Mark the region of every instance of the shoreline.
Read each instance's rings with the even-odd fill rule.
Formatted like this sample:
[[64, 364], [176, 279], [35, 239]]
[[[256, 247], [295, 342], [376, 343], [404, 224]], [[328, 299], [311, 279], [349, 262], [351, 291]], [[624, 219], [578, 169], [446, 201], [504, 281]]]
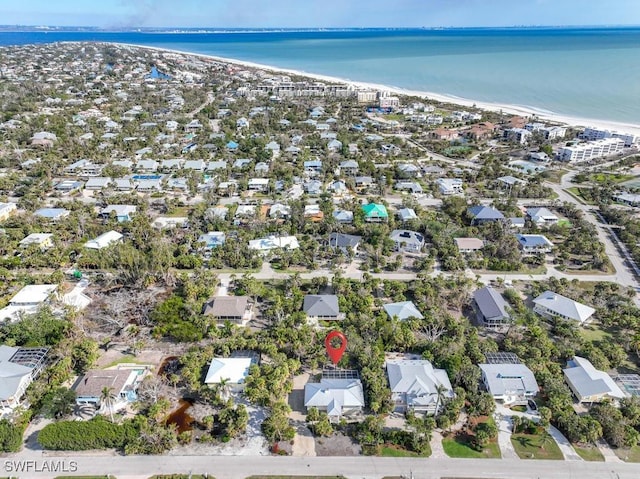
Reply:
[[354, 81], [343, 78], [268, 65], [247, 61], [213, 55], [160, 47], [114, 42], [100, 42], [126, 47], [142, 48], [154, 51], [184, 55], [271, 72], [299, 76], [330, 83], [346, 85], [361, 89], [379, 90], [402, 96], [411, 96], [443, 103], [451, 104], [488, 111], [527, 117], [535, 117], [537, 121], [546, 121], [574, 127], [591, 127], [640, 135], [640, 123], [636, 124], [607, 120], [584, 118], [561, 114], [529, 106], [524, 106], [477, 101], [446, 94], [413, 90], [369, 82]]

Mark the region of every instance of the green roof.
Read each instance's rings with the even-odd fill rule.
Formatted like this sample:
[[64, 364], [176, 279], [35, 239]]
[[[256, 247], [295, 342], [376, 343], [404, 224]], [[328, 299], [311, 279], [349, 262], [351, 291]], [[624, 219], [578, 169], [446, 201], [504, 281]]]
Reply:
[[361, 206], [367, 218], [387, 218], [388, 214], [385, 206], [381, 204], [372, 203]]

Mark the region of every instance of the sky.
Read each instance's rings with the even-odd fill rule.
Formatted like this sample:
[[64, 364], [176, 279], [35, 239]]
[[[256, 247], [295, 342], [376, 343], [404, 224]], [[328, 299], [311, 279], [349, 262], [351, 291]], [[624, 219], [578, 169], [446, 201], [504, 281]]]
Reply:
[[352, 27], [454, 27], [542, 25], [640, 25], [640, 0], [21, 0], [0, 0], [0, 25], [36, 25], [118, 27], [192, 27], [247, 28], [308, 27], [329, 28]]

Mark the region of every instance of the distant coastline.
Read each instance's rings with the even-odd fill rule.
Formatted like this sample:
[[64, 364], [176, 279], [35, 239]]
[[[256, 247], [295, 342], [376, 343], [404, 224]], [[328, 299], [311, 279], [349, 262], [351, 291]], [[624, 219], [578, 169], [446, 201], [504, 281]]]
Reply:
[[525, 106], [476, 101], [451, 95], [431, 92], [410, 90], [398, 87], [368, 82], [353, 81], [348, 79], [262, 64], [230, 58], [181, 50], [127, 43], [109, 42], [122, 47], [132, 47], [196, 57], [240, 66], [272, 72], [298, 76], [326, 82], [349, 85], [360, 88], [386, 91], [397, 95], [418, 97], [432, 100], [442, 103], [455, 104], [464, 107], [473, 107], [483, 110], [529, 117], [534, 116], [538, 119], [576, 127], [594, 127], [627, 132], [640, 135], [640, 123], [629, 123], [577, 117], [564, 115], [530, 106]]
[[229, 62], [343, 83], [374, 85], [378, 88], [398, 93], [419, 95], [467, 106], [476, 105], [487, 109], [516, 111], [520, 114], [536, 115], [574, 124], [609, 124], [611, 128], [627, 129], [640, 127], [640, 111], [636, 105], [640, 94], [640, 63], [631, 60], [640, 56], [640, 27], [510, 27], [506, 28], [381, 29], [241, 29], [221, 30], [215, 33], [199, 31], [158, 33], [152, 29], [132, 32], [76, 31], [0, 32], [0, 45], [46, 44], [56, 42], [96, 42], [125, 44], [176, 51], [190, 55], [201, 55]]

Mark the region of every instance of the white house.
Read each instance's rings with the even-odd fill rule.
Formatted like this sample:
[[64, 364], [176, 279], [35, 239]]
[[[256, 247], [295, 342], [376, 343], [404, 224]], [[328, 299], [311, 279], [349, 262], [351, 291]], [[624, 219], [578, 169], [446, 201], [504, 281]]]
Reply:
[[584, 358], [575, 355], [572, 360], [568, 361], [567, 368], [563, 370], [566, 382], [580, 403], [589, 403], [600, 402], [606, 399], [610, 399], [615, 401], [627, 396], [607, 373], [596, 369], [591, 362]]
[[398, 359], [386, 361], [386, 368], [396, 412], [405, 412], [409, 410], [431, 414], [435, 414], [441, 410], [445, 400], [454, 398], [454, 392], [445, 369], [434, 369], [430, 361], [423, 360]]
[[463, 180], [456, 178], [440, 178], [436, 180], [436, 184], [438, 187], [441, 194], [446, 195], [453, 195], [460, 194], [464, 193], [463, 186]]
[[21, 314], [32, 314], [36, 312], [40, 306], [49, 301], [56, 291], [58, 286], [51, 284], [45, 284], [43, 285], [28, 285], [24, 287], [16, 294], [11, 299], [8, 305], [0, 310], [0, 321], [10, 320], [11, 321], [19, 319]]
[[544, 317], [552, 318], [557, 317], [574, 320], [582, 325], [589, 320], [596, 310], [593, 308], [551, 291], [546, 291], [533, 300], [534, 306], [534, 311]]
[[122, 241], [123, 235], [115, 231], [111, 230], [102, 234], [95, 238], [87, 242], [84, 246], [85, 248], [99, 250], [107, 247], [115, 243]]
[[340, 417], [347, 416], [361, 412], [365, 404], [362, 384], [359, 379], [343, 379], [324, 378], [318, 383], [306, 383], [304, 391], [304, 404], [307, 409], [313, 407], [317, 408], [320, 411], [326, 412], [331, 419], [339, 419]]
[[17, 210], [17, 204], [15, 203], [9, 202], [7, 203], [0, 203], [0, 221], [4, 221], [9, 218], [10, 215]]
[[12, 411], [21, 404], [21, 400], [27, 388], [31, 383], [33, 379], [37, 376], [44, 366], [48, 348], [19, 348], [2, 345], [0, 347], [0, 413], [8, 413]]
[[528, 399], [532, 398], [538, 393], [539, 387], [531, 370], [523, 364], [478, 364], [481, 369], [483, 382], [487, 390], [497, 401], [501, 401], [505, 404], [526, 404]]
[[249, 249], [257, 250], [264, 252], [279, 248], [292, 249], [296, 249], [300, 247], [297, 238], [294, 236], [267, 236], [269, 237], [249, 241]]
[[230, 389], [237, 392], [243, 388], [246, 377], [248, 376], [251, 365], [255, 364], [255, 358], [251, 357], [233, 357], [225, 358], [217, 357], [212, 360], [207, 372], [205, 380], [205, 384], [211, 385], [225, 383], [229, 385]]

